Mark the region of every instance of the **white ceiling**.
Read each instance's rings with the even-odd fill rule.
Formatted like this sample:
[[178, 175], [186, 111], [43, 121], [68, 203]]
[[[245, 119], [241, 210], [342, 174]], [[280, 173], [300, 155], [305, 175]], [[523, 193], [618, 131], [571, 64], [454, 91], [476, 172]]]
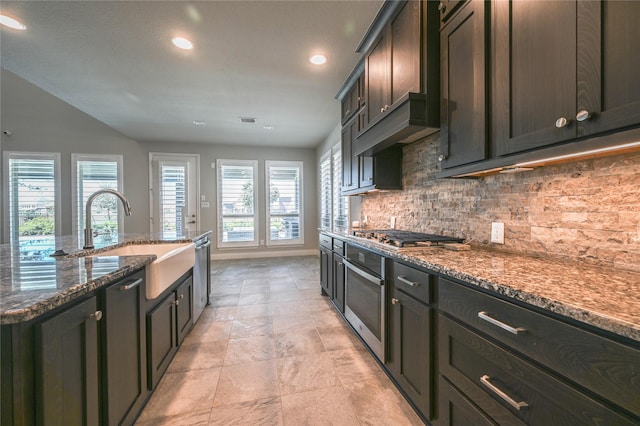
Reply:
[[[340, 105], [334, 98], [346, 78], [360, 58], [355, 49], [382, 4], [380, 0], [350, 1], [111, 1], [1, 1], [1, 13], [20, 19], [28, 27], [26, 31], [1, 29], [1, 63], [3, 67], [135, 140], [292, 147], [315, 147], [339, 124]], [[176, 35], [187, 36], [196, 45], [192, 51], [180, 51], [169, 40]], [[329, 63], [321, 66], [310, 65], [308, 57], [317, 52], [326, 54]], [[256, 124], [240, 124], [240, 116], [256, 117]], [[206, 122], [205, 126], [194, 126], [193, 120]], [[273, 125], [273, 130], [264, 130], [265, 125]]]

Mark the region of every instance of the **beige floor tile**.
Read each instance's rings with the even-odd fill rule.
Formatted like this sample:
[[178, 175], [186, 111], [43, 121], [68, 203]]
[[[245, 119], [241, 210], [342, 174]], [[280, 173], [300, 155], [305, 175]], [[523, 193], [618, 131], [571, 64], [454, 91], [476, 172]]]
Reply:
[[137, 426], [205, 426], [209, 425], [210, 409], [205, 409], [207, 410], [182, 413], [170, 416], [160, 418], [156, 418], [146, 421], [138, 421], [134, 424]]
[[298, 277], [296, 280], [296, 287], [299, 289], [318, 289], [320, 286], [320, 282], [316, 279], [312, 279], [304, 278], [304, 274], [302, 278]]
[[227, 321], [231, 321], [235, 319], [236, 306], [226, 307], [219, 307], [215, 308], [211, 306], [207, 306], [203, 312], [198, 322], [210, 322]]
[[344, 386], [349, 395], [349, 399], [355, 409], [356, 413], [361, 424], [366, 425], [381, 425], [381, 419], [384, 419], [384, 424], [399, 426], [405, 426], [422, 425], [423, 423], [404, 399], [399, 394], [388, 381], [384, 383], [376, 379], [348, 384]]
[[221, 368], [211, 368], [213, 369], [197, 370], [181, 373], [166, 373], [163, 377], [139, 419], [143, 421], [170, 416], [183, 413], [202, 411], [210, 409], [213, 398], [216, 393], [216, 389], [221, 372]]
[[268, 302], [264, 304], [258, 304], [242, 306], [237, 306], [235, 315], [236, 319], [254, 318], [258, 317], [271, 316], [271, 306]]
[[273, 334], [273, 317], [260, 317], [256, 318], [249, 318], [234, 320], [231, 327], [230, 338], [234, 339], [258, 336], [271, 335]]
[[262, 304], [266, 303], [270, 301], [270, 295], [267, 289], [267, 292], [259, 293], [244, 293], [239, 296], [238, 302], [238, 306], [251, 305]]
[[288, 394], [301, 392], [316, 389], [336, 386], [340, 384], [339, 380], [334, 371], [333, 361], [327, 353], [319, 353], [300, 356], [288, 357], [277, 360], [279, 381], [282, 394]]
[[271, 291], [269, 297], [269, 302], [279, 302], [300, 301], [304, 301], [304, 297], [302, 293], [298, 290], [296, 288], [282, 291]]
[[310, 329], [314, 329], [315, 326], [311, 318], [308, 314], [304, 313], [302, 314], [287, 316], [276, 316], [272, 317], [273, 321], [273, 334], [279, 334]]
[[314, 311], [310, 316], [314, 324], [319, 327], [345, 327], [345, 320], [339, 315], [337, 311], [333, 310], [321, 310], [319, 311]]
[[276, 349], [276, 342], [273, 336], [258, 336], [239, 339], [233, 339], [229, 340], [225, 358], [224, 365], [231, 365], [251, 363], [257, 361], [261, 361], [270, 360], [278, 357]]
[[319, 286], [318, 288], [306, 289], [299, 290], [299, 292], [303, 295], [305, 299], [322, 299], [326, 296], [323, 296], [321, 292]]
[[227, 340], [198, 343], [189, 344], [188, 342], [183, 344], [171, 363], [167, 371], [170, 372], [184, 372], [192, 370], [206, 369], [216, 367], [222, 367], [225, 356], [227, 345]]
[[313, 426], [320, 425], [353, 426], [359, 425], [354, 408], [350, 402], [346, 391], [340, 386], [328, 388], [281, 396], [283, 415], [285, 425], [298, 425]]
[[273, 302], [269, 303], [271, 310], [271, 314], [275, 316], [284, 316], [297, 315], [308, 312], [302, 301], [285, 301], [283, 302]]
[[280, 392], [277, 371], [276, 360], [270, 360], [238, 365], [224, 366], [220, 373], [220, 377], [215, 397], [213, 400], [213, 406], [218, 407], [236, 403], [256, 400], [266, 398], [279, 396]]
[[294, 279], [290, 277], [286, 277], [279, 280], [269, 280], [269, 286], [271, 292], [278, 292], [292, 290], [297, 290]]
[[209, 322], [200, 322], [199, 320], [189, 333], [185, 339], [184, 343], [189, 344], [206, 342], [223, 341], [228, 340], [232, 323], [231, 321]]
[[279, 426], [283, 425], [281, 402], [279, 397], [269, 398], [232, 404], [213, 408], [210, 415], [209, 426]]
[[346, 384], [374, 379], [386, 379], [385, 374], [380, 368], [369, 352], [362, 348], [355, 347], [351, 349], [337, 350], [327, 352], [333, 362], [333, 366], [342, 384]]
[[304, 330], [279, 334], [275, 335], [276, 351], [279, 358], [300, 355], [318, 353], [325, 351], [325, 349], [316, 330], [308, 329], [309, 330]]
[[361, 342], [353, 334], [350, 328], [346, 326], [324, 327], [317, 326], [316, 328], [320, 336], [320, 338], [326, 350], [329, 351], [347, 349], [352, 349], [358, 346], [361, 346]]
[[239, 294], [224, 294], [222, 295], [211, 295], [210, 302], [213, 307], [236, 306], [238, 302]]
[[303, 302], [308, 311], [312, 312], [319, 311], [328, 311], [335, 314], [335, 309], [333, 304], [328, 298], [318, 299], [313, 299], [308, 299]]

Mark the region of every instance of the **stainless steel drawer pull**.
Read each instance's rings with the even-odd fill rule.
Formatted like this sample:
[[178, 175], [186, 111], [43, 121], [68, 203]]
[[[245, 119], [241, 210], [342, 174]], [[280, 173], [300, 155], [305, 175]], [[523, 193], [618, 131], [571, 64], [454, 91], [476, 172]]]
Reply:
[[141, 284], [143, 281], [142, 277], [128, 284], [122, 285], [120, 288], [121, 291], [126, 291], [130, 289], [134, 288]]
[[478, 312], [478, 317], [483, 320], [488, 322], [509, 332], [513, 334], [517, 335], [521, 333], [526, 332], [526, 329], [521, 327], [513, 327], [500, 321], [493, 318], [485, 311], [480, 311], [482, 312]]
[[481, 383], [487, 387], [514, 408], [519, 411], [523, 408], [528, 407], [527, 403], [523, 401], [517, 402], [507, 394], [496, 386], [490, 382], [490, 378], [487, 374], [480, 377]]
[[420, 283], [418, 282], [413, 282], [407, 279], [406, 277], [402, 276], [397, 276], [397, 280], [405, 284], [415, 287], [419, 286]]

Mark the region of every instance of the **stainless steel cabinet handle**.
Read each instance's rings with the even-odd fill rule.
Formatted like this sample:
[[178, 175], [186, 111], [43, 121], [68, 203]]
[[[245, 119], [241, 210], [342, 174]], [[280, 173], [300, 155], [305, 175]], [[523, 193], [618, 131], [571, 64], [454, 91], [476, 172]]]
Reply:
[[99, 310], [89, 315], [89, 318], [96, 321], [100, 321], [101, 320], [103, 315], [101, 311]]
[[586, 110], [582, 110], [578, 112], [576, 116], [576, 120], [580, 122], [584, 121], [590, 118], [591, 116], [591, 114]]
[[179, 301], [180, 300], [184, 299], [184, 294], [180, 294], [178, 297]]
[[120, 291], [126, 291], [136, 287], [140, 285], [143, 281], [142, 277], [130, 283], [120, 286]]
[[442, 161], [448, 158], [447, 157], [447, 156], [443, 154], [441, 154], [440, 156], [439, 154], [438, 161], [442, 162], [440, 161]]
[[397, 276], [397, 280], [405, 284], [415, 287], [419, 286], [420, 283], [418, 282], [413, 282], [407, 279], [406, 277], [402, 276]]
[[384, 111], [385, 110], [383, 106], [380, 111], [381, 113], [384, 112]]
[[395, 305], [396, 304], [400, 301], [396, 298], [392, 298], [391, 301], [391, 303]]
[[481, 383], [487, 387], [514, 408], [519, 411], [523, 408], [528, 407], [527, 403], [523, 401], [517, 402], [507, 394], [496, 386], [490, 382], [490, 378], [487, 374], [480, 377]]
[[566, 127], [569, 123], [569, 122], [565, 117], [561, 117], [556, 120], [555, 125], [558, 128], [562, 128]]
[[479, 318], [492, 324], [513, 334], [517, 335], [521, 333], [526, 332], [526, 329], [521, 327], [514, 327], [504, 323], [496, 319], [491, 317], [487, 312], [483, 311], [477, 313]]

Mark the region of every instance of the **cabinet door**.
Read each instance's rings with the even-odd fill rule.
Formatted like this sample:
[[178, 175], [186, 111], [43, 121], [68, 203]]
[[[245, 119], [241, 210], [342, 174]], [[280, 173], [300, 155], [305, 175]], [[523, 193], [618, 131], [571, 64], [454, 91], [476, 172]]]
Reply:
[[103, 313], [98, 313], [96, 297], [92, 297], [37, 325], [35, 331], [36, 423], [40, 425], [96, 425], [100, 423], [99, 414], [99, 367], [97, 322]]
[[439, 419], [438, 424], [444, 426], [494, 426], [495, 424], [488, 416], [461, 394], [445, 379], [440, 376], [438, 390], [438, 399]]
[[389, 362], [389, 367], [396, 381], [427, 419], [432, 419], [431, 407], [432, 389], [431, 379], [432, 375], [431, 348], [431, 312], [428, 306], [418, 302], [400, 291], [394, 290], [391, 300], [390, 325], [389, 330], [391, 334], [391, 356]]
[[485, 159], [487, 155], [487, 99], [486, 95], [487, 81], [487, 37], [488, 33], [486, 23], [488, 4], [481, 0], [471, 0], [441, 31], [441, 92], [442, 90], [440, 152], [444, 167], [452, 167]]
[[360, 157], [359, 166], [360, 171], [359, 176], [359, 188], [370, 186], [374, 184], [374, 157]]
[[149, 389], [153, 389], [157, 384], [177, 350], [176, 325], [175, 292], [172, 292], [153, 309], [146, 316], [147, 333], [148, 375], [148, 383]]
[[320, 247], [320, 277], [321, 287], [324, 292], [331, 298], [333, 297], [333, 289], [331, 273], [331, 251]]
[[356, 116], [342, 129], [342, 150], [341, 154], [342, 158], [342, 191], [346, 192], [354, 190], [358, 188], [359, 180], [359, 157], [353, 155], [353, 146], [355, 137], [357, 133], [359, 124], [358, 120], [358, 116]]
[[578, 137], [640, 124], [640, 55], [637, 50], [640, 42], [640, 1], [607, 1], [601, 2], [585, 1], [578, 3], [578, 86], [577, 111], [589, 112], [590, 116], [578, 124]]
[[576, 111], [576, 24], [577, 6], [575, 1], [526, 1], [493, 2], [493, 26], [492, 31], [494, 52], [493, 85], [495, 92], [493, 99], [493, 137], [497, 155], [504, 155], [565, 141], [576, 137], [575, 115]]
[[177, 344], [180, 345], [193, 325], [193, 279], [190, 275], [176, 290], [176, 302], [175, 302], [177, 318], [176, 317], [177, 325]]
[[333, 256], [333, 299], [334, 303], [340, 311], [344, 313], [344, 301], [345, 279], [345, 267], [343, 262], [343, 258], [339, 255], [334, 253]]
[[390, 103], [389, 98], [390, 80], [388, 36], [383, 30], [383, 34], [378, 40], [370, 52], [367, 56], [365, 64], [366, 68], [366, 86], [367, 100], [366, 111], [367, 109], [365, 128], [369, 127], [370, 124], [376, 122], [379, 116], [381, 116]]
[[421, 86], [420, 71], [421, 43], [420, 39], [421, 33], [420, 25], [421, 21], [420, 17], [422, 2], [418, 1], [409, 1], [402, 8], [396, 18], [392, 20], [390, 25], [391, 39], [390, 53], [391, 69], [390, 84], [391, 84], [389, 104], [395, 103], [406, 94], [410, 92], [421, 93]]
[[104, 292], [103, 306], [104, 310], [103, 329], [103, 369], [104, 373], [103, 390], [106, 396], [105, 423], [111, 425], [132, 424], [147, 394], [146, 347], [146, 337], [144, 321], [144, 308], [145, 296], [144, 273], [140, 272], [107, 288]]

